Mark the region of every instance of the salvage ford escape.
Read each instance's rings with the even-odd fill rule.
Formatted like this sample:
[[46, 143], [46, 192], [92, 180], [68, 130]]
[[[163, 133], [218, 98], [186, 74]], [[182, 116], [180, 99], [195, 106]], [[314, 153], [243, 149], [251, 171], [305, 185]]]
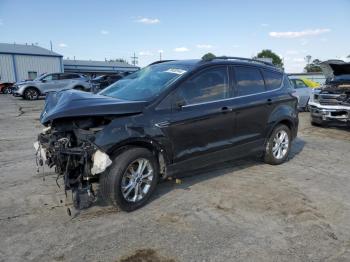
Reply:
[[256, 60], [232, 57], [219, 57], [209, 60], [193, 60], [156, 62], [122, 79], [96, 95], [74, 90], [69, 90], [50, 94], [46, 99], [46, 104], [41, 116], [41, 123], [46, 126], [35, 144], [39, 164], [45, 163], [55, 169], [56, 173], [64, 178], [65, 190], [72, 190], [75, 207], [81, 208], [89, 206], [82, 199], [93, 199], [95, 194], [91, 183], [98, 182], [100, 195], [108, 202], [126, 211], [132, 211], [142, 206], [148, 201], [160, 179], [179, 176], [185, 171], [202, 167], [215, 163], [254, 154], [262, 156], [265, 162], [271, 164], [281, 164], [286, 160], [291, 148], [291, 142], [297, 136], [298, 122], [297, 98], [293, 96], [293, 90], [286, 74], [269, 63]]

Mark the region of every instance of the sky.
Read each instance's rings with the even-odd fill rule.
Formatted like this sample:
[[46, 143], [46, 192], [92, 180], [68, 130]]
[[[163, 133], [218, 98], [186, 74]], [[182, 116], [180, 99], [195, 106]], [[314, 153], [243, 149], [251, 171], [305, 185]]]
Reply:
[[36, 1], [0, 0], [0, 42], [7, 43], [29, 44], [34, 43], [49, 49], [52, 40], [53, 51], [62, 54], [64, 58], [88, 60], [99, 60], [123, 58], [130, 62], [134, 52], [138, 58], [139, 66], [144, 66], [159, 59], [160, 53], [163, 59], [184, 59], [199, 58], [210, 51], [216, 55], [251, 57], [263, 49], [270, 49], [282, 57], [287, 72], [302, 72], [305, 65], [305, 56], [310, 55], [321, 60], [332, 59], [345, 59], [350, 53], [350, 0], [295, 0], [291, 1], [263, 0], [214, 0], [133, 0], [115, 1], [66, 0]]

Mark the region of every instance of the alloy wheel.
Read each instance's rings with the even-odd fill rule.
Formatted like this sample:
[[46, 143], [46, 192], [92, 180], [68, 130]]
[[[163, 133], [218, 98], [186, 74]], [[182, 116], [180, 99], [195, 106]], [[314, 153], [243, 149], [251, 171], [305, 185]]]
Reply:
[[273, 140], [273, 144], [272, 151], [273, 155], [276, 159], [280, 159], [284, 158], [288, 151], [289, 145], [289, 138], [287, 133], [285, 130], [281, 130], [277, 132]]
[[139, 158], [131, 163], [127, 168], [122, 178], [121, 185], [121, 191], [123, 196], [126, 201], [131, 202], [137, 202], [143, 199], [150, 190], [154, 175], [153, 174], [154, 171], [150, 162], [150, 161], [144, 158]]

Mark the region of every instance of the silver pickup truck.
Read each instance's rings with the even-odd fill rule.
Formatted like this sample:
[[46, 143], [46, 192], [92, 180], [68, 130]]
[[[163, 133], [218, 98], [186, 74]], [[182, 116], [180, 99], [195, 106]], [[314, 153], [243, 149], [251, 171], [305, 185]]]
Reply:
[[350, 64], [340, 60], [329, 60], [321, 63], [322, 70], [327, 79], [325, 85], [319, 89], [314, 91], [313, 95], [310, 97], [309, 106], [311, 114], [311, 124], [316, 125], [326, 125], [333, 124], [350, 125]]
[[27, 100], [37, 100], [40, 96], [45, 95], [49, 92], [55, 91], [59, 91], [67, 89], [75, 89], [85, 91], [90, 91], [91, 87], [90, 86], [89, 79], [83, 75], [75, 73], [51, 73], [49, 74], [45, 74], [31, 81], [25, 81], [17, 83], [13, 86], [13, 95], [22, 97]]

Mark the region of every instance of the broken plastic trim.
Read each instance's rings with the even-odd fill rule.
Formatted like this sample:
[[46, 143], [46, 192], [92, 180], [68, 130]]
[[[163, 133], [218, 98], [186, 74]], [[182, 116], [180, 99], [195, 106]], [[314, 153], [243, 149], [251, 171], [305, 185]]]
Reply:
[[103, 152], [99, 150], [97, 150], [93, 155], [92, 159], [93, 163], [93, 165], [91, 169], [91, 174], [93, 175], [98, 174], [104, 172], [107, 168], [109, 166], [113, 163], [112, 162], [108, 155]]

